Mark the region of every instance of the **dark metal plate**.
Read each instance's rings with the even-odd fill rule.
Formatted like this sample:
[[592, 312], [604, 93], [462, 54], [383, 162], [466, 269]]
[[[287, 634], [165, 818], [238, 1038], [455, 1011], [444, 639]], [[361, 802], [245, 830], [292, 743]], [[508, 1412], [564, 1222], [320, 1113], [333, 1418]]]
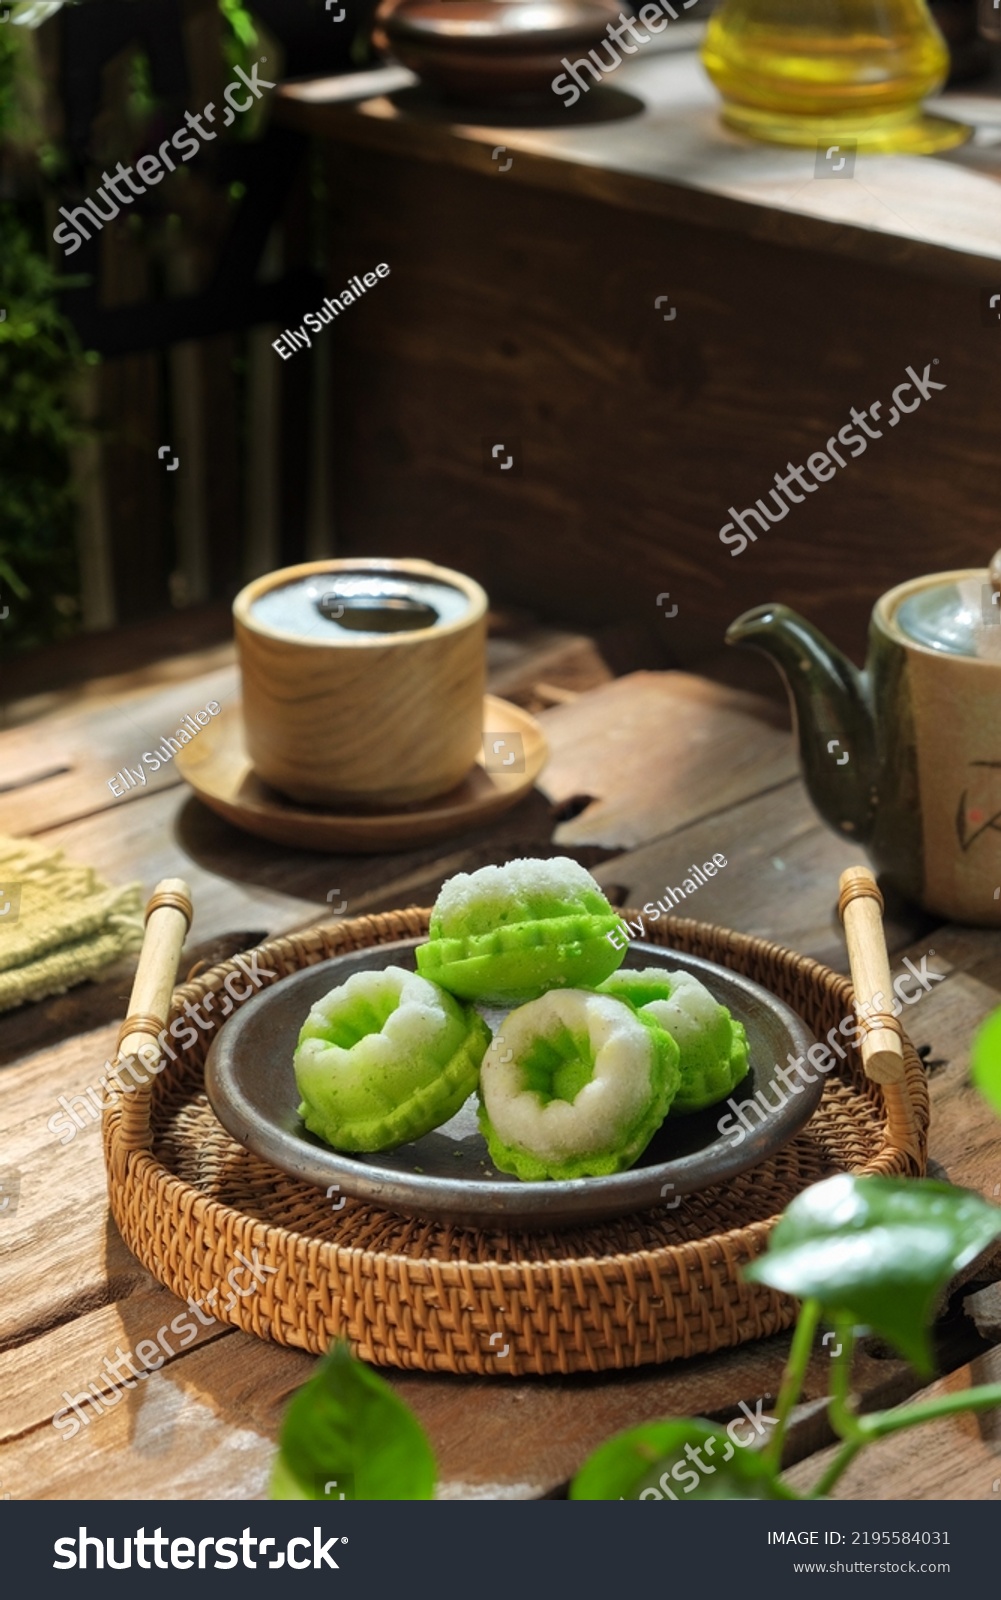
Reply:
[[[739, 1104], [763, 1090], [769, 1109], [762, 1123], [752, 1110], [742, 1140], [736, 1141], [737, 1119], [721, 1134], [716, 1124], [729, 1112], [725, 1103], [695, 1116], [667, 1119], [634, 1168], [615, 1176], [532, 1184], [495, 1172], [476, 1124], [474, 1096], [449, 1123], [418, 1141], [364, 1158], [333, 1151], [307, 1131], [300, 1120], [292, 1060], [300, 1028], [313, 1003], [352, 974], [393, 964], [414, 970], [414, 940], [349, 953], [303, 970], [258, 995], [229, 1020], [213, 1042], [206, 1064], [206, 1088], [213, 1110], [234, 1138], [281, 1170], [332, 1192], [333, 1206], [341, 1195], [355, 1196], [403, 1214], [478, 1227], [544, 1228], [583, 1225], [657, 1205], [721, 1182], [773, 1155], [801, 1129], [818, 1105], [825, 1080], [819, 1075], [796, 1094], [781, 1085], [775, 1067], [804, 1054], [815, 1038], [792, 1009], [753, 981], [694, 956], [640, 943], [631, 944], [624, 966], [683, 970], [696, 975], [748, 1030], [751, 1069], [733, 1095]], [[503, 1012], [486, 1012], [493, 1026]]]

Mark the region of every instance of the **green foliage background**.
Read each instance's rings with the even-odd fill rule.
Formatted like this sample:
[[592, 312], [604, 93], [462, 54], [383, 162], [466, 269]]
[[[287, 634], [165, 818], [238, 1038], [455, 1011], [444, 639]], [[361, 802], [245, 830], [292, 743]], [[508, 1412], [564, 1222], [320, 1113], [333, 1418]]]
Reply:
[[32, 109], [38, 94], [33, 38], [27, 29], [5, 24], [0, 30], [0, 308], [7, 314], [0, 326], [0, 616], [6, 606], [10, 614], [0, 624], [2, 646], [21, 649], [60, 638], [78, 627], [78, 580], [75, 532], [77, 505], [71, 471], [71, 450], [83, 433], [76, 406], [76, 389], [87, 360], [57, 302], [58, 280], [49, 260], [44, 175], [54, 161]]
[[[59, 175], [61, 156], [47, 141], [42, 113], [46, 89], [39, 78], [34, 30], [11, 21], [0, 26], [0, 310], [7, 313], [0, 325], [0, 651], [23, 650], [56, 640], [76, 631], [80, 624], [79, 575], [75, 533], [79, 514], [78, 486], [73, 476], [73, 451], [87, 435], [79, 404], [87, 365], [99, 362], [97, 354], [84, 352], [57, 301], [60, 288], [75, 280], [60, 277], [55, 269], [50, 235], [56, 203], [49, 183]], [[251, 64], [259, 37], [252, 18], [239, 0], [218, 0], [226, 26], [224, 48], [228, 64]], [[139, 118], [152, 109], [144, 56], [139, 51], [134, 61], [132, 111]], [[11, 5], [12, 14], [40, 24], [60, 9], [58, 5]], [[239, 127], [240, 137], [253, 137], [254, 127]]]

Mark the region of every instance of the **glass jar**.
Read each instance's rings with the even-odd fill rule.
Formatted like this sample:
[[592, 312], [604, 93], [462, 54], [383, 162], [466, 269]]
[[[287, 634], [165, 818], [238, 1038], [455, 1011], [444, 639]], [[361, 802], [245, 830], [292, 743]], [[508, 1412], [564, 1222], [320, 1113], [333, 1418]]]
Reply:
[[948, 72], [949, 52], [924, 0], [723, 0], [709, 21], [701, 59], [725, 102], [724, 120], [739, 131], [767, 141], [808, 146], [851, 142], [862, 151], [925, 153], [958, 145], [971, 136], [963, 125], [923, 113], [922, 100], [942, 86]]

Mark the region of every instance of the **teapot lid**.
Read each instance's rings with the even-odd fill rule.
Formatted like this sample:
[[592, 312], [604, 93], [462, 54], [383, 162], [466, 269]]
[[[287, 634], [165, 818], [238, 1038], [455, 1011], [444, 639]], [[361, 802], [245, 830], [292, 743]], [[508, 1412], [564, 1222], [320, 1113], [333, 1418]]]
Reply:
[[911, 640], [929, 649], [953, 655], [1001, 660], [1001, 550], [991, 562], [986, 581], [976, 573], [967, 576], [949, 575], [942, 583], [925, 585], [902, 601], [896, 611], [894, 620], [901, 631]]

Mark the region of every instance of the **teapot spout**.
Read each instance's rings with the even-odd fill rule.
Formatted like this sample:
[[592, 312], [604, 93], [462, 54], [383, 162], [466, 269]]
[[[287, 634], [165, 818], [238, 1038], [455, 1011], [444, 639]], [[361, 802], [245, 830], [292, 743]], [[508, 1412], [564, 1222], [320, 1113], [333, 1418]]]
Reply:
[[825, 821], [848, 839], [864, 844], [871, 838], [876, 821], [875, 730], [867, 677], [823, 637], [808, 621], [786, 606], [771, 603], [743, 613], [728, 629], [725, 642], [759, 650], [773, 660], [785, 682], [792, 703], [803, 776], [813, 804]]

